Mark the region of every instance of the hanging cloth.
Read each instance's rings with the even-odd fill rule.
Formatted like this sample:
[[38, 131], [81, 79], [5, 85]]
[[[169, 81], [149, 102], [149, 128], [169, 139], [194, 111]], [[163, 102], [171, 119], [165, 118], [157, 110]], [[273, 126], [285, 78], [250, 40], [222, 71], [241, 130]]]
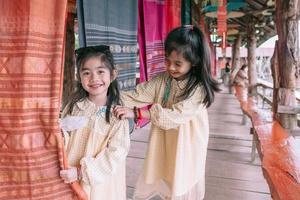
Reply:
[[135, 88], [136, 82], [136, 70], [137, 48], [137, 0], [124, 1], [114, 0], [91, 0], [85, 1], [81, 0], [77, 0], [77, 5], [79, 25], [79, 32], [80, 46], [106, 45], [109, 45], [114, 57], [115, 64], [118, 70], [118, 77], [117, 79], [122, 90], [130, 90]]
[[[140, 83], [149, 80], [155, 76], [159, 73], [166, 70], [164, 60], [164, 42], [165, 38], [169, 31], [175, 27], [179, 26], [181, 21], [181, 0], [175, 0], [171, 1], [163, 0], [138, 0], [138, 37], [140, 69]], [[140, 126], [142, 127], [150, 122], [144, 119], [140, 121]]]
[[60, 109], [60, 101], [62, 85], [62, 81], [65, 21], [67, 8], [67, 0], [8, 0], [0, 0], [0, 111], [0, 199], [51, 199], [56, 200], [61, 199], [68, 200], [76, 197], [69, 184], [65, 184], [59, 175], [62, 164], [62, 157], [63, 151], [60, 147], [62, 140], [58, 124], [58, 120]]
[[180, 26], [181, 20], [181, 0], [168, 1], [166, 0], [139, 0], [139, 31], [140, 63], [140, 82], [144, 81], [149, 80], [159, 73], [165, 71], [164, 56], [164, 42], [165, 38], [169, 31], [175, 27]]

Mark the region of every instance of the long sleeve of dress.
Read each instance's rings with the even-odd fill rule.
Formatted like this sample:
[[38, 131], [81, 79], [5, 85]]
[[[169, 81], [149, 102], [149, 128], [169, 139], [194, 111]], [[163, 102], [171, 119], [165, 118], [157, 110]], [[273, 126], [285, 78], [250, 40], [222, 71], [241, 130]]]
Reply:
[[151, 122], [155, 125], [165, 130], [172, 129], [176, 128], [183, 124], [187, 123], [198, 115], [202, 113], [205, 108], [202, 102], [204, 96], [201, 88], [199, 86], [195, 91], [192, 96], [187, 99], [184, 100], [177, 103], [173, 104], [171, 108], [164, 108], [159, 104], [153, 104], [150, 110], [149, 109], [151, 116]]
[[107, 147], [102, 150], [96, 157], [83, 157], [80, 162], [81, 165], [82, 177], [83, 182], [88, 185], [94, 185], [103, 183], [106, 179], [110, 177], [117, 170], [121, 163], [124, 163], [129, 150], [130, 142], [128, 120], [122, 120], [117, 123], [114, 126], [111, 130], [113, 135], [110, 140]]
[[134, 91], [130, 91], [122, 92], [121, 94], [121, 98], [126, 107], [131, 107], [131, 108], [135, 106], [139, 107], [143, 107], [151, 104], [154, 103], [156, 95], [155, 96], [156, 92], [158, 86], [157, 83], [161, 78], [159, 75], [151, 80], [137, 85], [135, 90]]

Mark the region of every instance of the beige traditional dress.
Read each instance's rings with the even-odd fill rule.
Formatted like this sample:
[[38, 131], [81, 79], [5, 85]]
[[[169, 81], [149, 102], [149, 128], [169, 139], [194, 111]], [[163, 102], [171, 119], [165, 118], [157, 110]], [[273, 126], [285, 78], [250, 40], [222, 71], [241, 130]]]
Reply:
[[[153, 104], [150, 110], [151, 118], [152, 123], [148, 149], [143, 171], [136, 185], [136, 189], [134, 199], [149, 199], [154, 196], [159, 195], [164, 199], [181, 200], [199, 200], [204, 198], [205, 188], [205, 166], [209, 133], [208, 118], [207, 111], [204, 105], [201, 103], [204, 98], [204, 91], [202, 87], [198, 87], [191, 97], [185, 100], [181, 100], [182, 90], [186, 84], [186, 80], [182, 81], [177, 81], [169, 76], [168, 73], [163, 73], [150, 81], [137, 86], [136, 90], [123, 93], [122, 98], [126, 106], [132, 107], [134, 106], [141, 107], [146, 105]], [[167, 91], [169, 91], [169, 95], [166, 95]]]
[[97, 106], [86, 98], [86, 100], [76, 103], [71, 116], [79, 116], [87, 118], [87, 125], [84, 127], [71, 132], [67, 142], [66, 150], [67, 152], [69, 164], [72, 166], [81, 166], [82, 178], [81, 184], [88, 195], [90, 200], [126, 200], [125, 161], [129, 148], [130, 141], [129, 136], [129, 128], [127, 120], [119, 120], [112, 115], [110, 123], [105, 122], [105, 113], [106, 107]]

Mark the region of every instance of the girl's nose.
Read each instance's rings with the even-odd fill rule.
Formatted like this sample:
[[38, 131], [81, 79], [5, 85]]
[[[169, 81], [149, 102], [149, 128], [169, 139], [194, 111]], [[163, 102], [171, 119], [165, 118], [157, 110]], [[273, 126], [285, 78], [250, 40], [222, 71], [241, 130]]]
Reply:
[[93, 72], [91, 75], [91, 81], [97, 80], [98, 78], [97, 73]]
[[173, 64], [169, 64], [168, 67], [168, 68], [170, 71], [174, 71], [175, 69], [175, 68]]

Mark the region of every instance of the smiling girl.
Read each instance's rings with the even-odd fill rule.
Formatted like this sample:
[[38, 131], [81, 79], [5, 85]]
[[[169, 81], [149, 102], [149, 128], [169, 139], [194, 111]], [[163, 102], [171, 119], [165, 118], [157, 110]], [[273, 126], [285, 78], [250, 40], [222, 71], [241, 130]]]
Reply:
[[89, 200], [97, 200], [101, 199], [110, 200], [126, 200], [125, 161], [129, 148], [130, 143], [128, 121], [118, 119], [111, 114], [111, 108], [115, 105], [121, 104], [118, 86], [116, 79], [116, 72], [112, 55], [108, 46], [93, 46], [81, 48], [75, 51], [76, 55], [77, 73], [79, 82], [76, 90], [65, 110], [63, 116], [67, 117], [79, 117], [83, 118], [87, 121], [86, 126], [72, 131], [67, 136], [66, 150], [69, 164], [73, 167], [66, 170], [61, 170], [60, 174], [64, 181], [69, 183], [78, 180], [89, 197]]
[[[151, 120], [151, 131], [148, 148], [143, 170], [136, 185], [136, 190], [134, 195], [134, 199], [150, 199], [155, 196], [159, 195], [162, 199], [173, 200], [199, 200], [204, 198], [205, 186], [205, 165], [209, 133], [207, 109], [212, 103], [214, 99], [214, 92], [219, 91], [217, 83], [212, 77], [211, 70], [209, 47], [203, 34], [197, 27], [191, 25], [179, 27], [171, 31], [168, 35], [165, 42], [165, 56], [166, 72], [160, 74], [156, 77], [149, 81], [138, 85], [135, 91], [123, 92], [122, 99], [127, 107], [117, 106], [114, 111], [118, 117], [139, 119], [144, 118]], [[140, 108], [150, 104], [153, 106], [148, 110], [141, 110]]]

